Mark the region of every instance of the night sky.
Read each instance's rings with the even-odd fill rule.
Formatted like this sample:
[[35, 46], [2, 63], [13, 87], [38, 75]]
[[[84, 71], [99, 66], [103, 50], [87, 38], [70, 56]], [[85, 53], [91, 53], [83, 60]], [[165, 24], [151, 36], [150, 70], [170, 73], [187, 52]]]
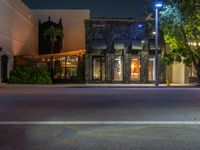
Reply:
[[90, 9], [91, 11], [91, 16], [94, 17], [104, 17], [123, 18], [139, 18], [143, 17], [145, 8], [144, 0], [23, 0], [30, 8], [35, 9]]

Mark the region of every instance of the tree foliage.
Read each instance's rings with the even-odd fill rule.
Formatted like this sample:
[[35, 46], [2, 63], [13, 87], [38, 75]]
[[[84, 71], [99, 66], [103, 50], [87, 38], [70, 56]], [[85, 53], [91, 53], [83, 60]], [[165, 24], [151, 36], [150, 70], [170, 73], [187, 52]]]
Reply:
[[164, 8], [160, 12], [161, 28], [164, 33], [164, 35], [165, 41], [169, 48], [169, 50], [165, 53], [164, 60], [166, 64], [171, 64], [175, 61], [178, 62], [182, 62], [186, 64], [187, 66], [191, 66], [193, 64], [197, 72], [197, 75], [200, 80], [200, 1], [198, 0], [168, 0], [164, 6]]

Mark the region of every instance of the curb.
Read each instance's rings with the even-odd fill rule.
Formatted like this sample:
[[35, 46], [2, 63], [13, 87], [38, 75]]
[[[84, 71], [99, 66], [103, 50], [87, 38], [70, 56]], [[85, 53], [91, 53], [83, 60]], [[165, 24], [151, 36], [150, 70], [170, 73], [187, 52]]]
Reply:
[[94, 85], [96, 84], [86, 85], [83, 84], [81, 85], [76, 84], [72, 85], [74, 84], [69, 85], [65, 84], [61, 85], [63, 84], [58, 85], [54, 84], [50, 85], [29, 85], [31, 84], [27, 85], [23, 84], [24, 85], [18, 84], [0, 84], [0, 88], [155, 88], [153, 89], [160, 88], [164, 88], [168, 89], [173, 88], [200, 88], [200, 86], [196, 85], [192, 84], [194, 85], [178, 85], [166, 86], [163, 84], [157, 87], [153, 85], [140, 85], [142, 84], [138, 85], [137, 84], [133, 85], [113, 85], [115, 84], [107, 85]]

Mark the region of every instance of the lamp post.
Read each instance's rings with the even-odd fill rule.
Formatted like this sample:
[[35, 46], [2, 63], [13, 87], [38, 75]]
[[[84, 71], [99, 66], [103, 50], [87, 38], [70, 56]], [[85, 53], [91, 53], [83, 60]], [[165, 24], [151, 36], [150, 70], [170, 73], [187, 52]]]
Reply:
[[155, 3], [155, 9], [156, 7], [155, 14], [155, 33], [156, 31], [155, 38], [155, 57], [156, 61], [155, 59], [156, 63], [155, 74], [156, 77], [155, 86], [159, 86], [159, 77], [158, 62], [158, 37], [159, 35], [158, 30], [159, 26], [158, 21], [159, 23], [159, 18], [158, 14], [159, 8], [160, 8], [164, 5], [160, 2], [156, 2], [158, 3]]

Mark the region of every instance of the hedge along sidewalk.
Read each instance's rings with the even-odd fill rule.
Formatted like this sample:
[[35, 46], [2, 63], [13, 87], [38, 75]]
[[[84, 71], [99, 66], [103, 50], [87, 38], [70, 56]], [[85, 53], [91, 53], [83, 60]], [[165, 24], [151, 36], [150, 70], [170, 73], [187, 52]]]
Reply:
[[49, 88], [190, 88], [199, 87], [198, 84], [171, 84], [171, 86], [166, 86], [166, 84], [160, 84], [159, 87], [155, 87], [155, 85], [153, 84], [0, 84], [0, 88], [23, 88], [27, 87], [42, 88], [40, 87]]

